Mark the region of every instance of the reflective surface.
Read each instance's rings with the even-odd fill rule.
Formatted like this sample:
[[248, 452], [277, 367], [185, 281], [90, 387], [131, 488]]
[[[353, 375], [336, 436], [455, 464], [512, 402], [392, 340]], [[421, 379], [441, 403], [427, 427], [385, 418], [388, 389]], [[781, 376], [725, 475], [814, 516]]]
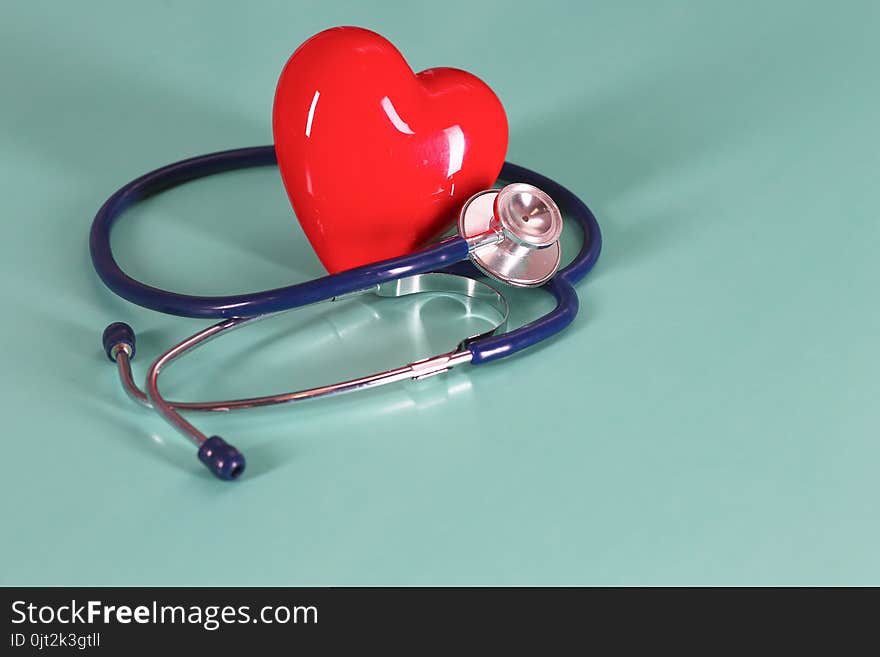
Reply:
[[[878, 126], [880, 41], [876, 2], [710, 1], [503, 3], [499, 2], [265, 3], [122, 3], [33, 0], [4, 4], [0, 29], [1, 292], [9, 316], [0, 325], [3, 371], [2, 584], [157, 585], [880, 584], [878, 380], [880, 365]], [[300, 41], [322, 28], [345, 22], [371, 26], [392, 38], [416, 69], [444, 62], [478, 72], [504, 98], [511, 125], [510, 159], [545, 172], [585, 197], [602, 221], [607, 246], [596, 269], [580, 288], [581, 312], [559, 340], [511, 359], [426, 380], [284, 408], [197, 416], [204, 429], [227, 435], [250, 457], [246, 477], [230, 488], [219, 483], [194, 457], [194, 448], [159, 419], [129, 402], [96, 339], [103, 325], [122, 318], [139, 330], [137, 373], [167, 345], [206, 326], [204, 321], [165, 317], [117, 300], [93, 275], [85, 243], [89, 222], [107, 194], [137, 175], [180, 157], [272, 140], [268, 117], [281, 62]], [[121, 265], [153, 285], [200, 294], [241, 293], [314, 278], [323, 271], [294, 220], [277, 172], [256, 169], [193, 182], [136, 206], [115, 240]], [[414, 300], [316, 306], [224, 336], [162, 376], [170, 398], [219, 399], [305, 387], [449, 350], [463, 328], [456, 301]], [[512, 328], [553, 307], [543, 290], [510, 289]], [[563, 232], [564, 262], [577, 250], [576, 235]]]
[[551, 246], [559, 239], [563, 228], [563, 220], [559, 208], [550, 196], [533, 185], [521, 183], [512, 183], [499, 190], [494, 202], [494, 213], [504, 230], [506, 236], [522, 245], [539, 248]]
[[415, 75], [395, 47], [380, 35], [359, 28], [335, 28], [312, 37], [293, 54], [282, 72], [276, 92], [273, 116], [273, 131], [282, 177], [301, 225], [325, 267], [331, 273], [409, 252], [453, 226], [458, 209], [473, 193], [491, 186], [500, 170], [507, 146], [507, 120], [501, 104], [489, 87], [472, 74], [449, 68], [432, 68]]

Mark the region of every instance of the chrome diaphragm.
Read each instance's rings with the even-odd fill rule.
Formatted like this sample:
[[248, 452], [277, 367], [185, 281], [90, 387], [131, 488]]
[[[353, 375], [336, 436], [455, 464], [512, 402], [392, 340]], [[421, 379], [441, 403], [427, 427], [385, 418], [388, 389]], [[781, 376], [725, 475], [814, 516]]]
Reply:
[[523, 183], [513, 183], [502, 188], [483, 191], [470, 198], [463, 207], [459, 216], [459, 234], [471, 244], [469, 256], [474, 265], [488, 276], [513, 286], [532, 287], [545, 283], [556, 273], [561, 261], [561, 249], [559, 241], [563, 226], [562, 214], [553, 199], [539, 188]]

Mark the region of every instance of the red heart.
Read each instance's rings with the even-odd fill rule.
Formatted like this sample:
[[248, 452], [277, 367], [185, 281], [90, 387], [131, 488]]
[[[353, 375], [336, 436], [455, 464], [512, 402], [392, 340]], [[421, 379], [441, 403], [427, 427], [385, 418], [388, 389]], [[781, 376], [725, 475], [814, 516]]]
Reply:
[[302, 44], [289, 59], [278, 81], [273, 110], [273, 132], [281, 176], [294, 210], [318, 257], [330, 273], [411, 252], [446, 230], [455, 219], [458, 209], [473, 193], [492, 186], [504, 162], [508, 136], [507, 119], [499, 99], [485, 83], [467, 72], [449, 68], [433, 68], [414, 74], [398, 50], [382, 36], [358, 27], [338, 27], [319, 33]]

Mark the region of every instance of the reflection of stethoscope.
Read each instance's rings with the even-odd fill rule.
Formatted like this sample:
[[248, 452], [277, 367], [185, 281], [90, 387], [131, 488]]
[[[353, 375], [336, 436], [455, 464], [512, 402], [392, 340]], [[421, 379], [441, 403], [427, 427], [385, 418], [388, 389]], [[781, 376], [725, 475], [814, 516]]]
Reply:
[[[520, 182], [478, 193], [464, 204], [458, 221], [458, 233], [421, 251], [282, 288], [229, 297], [204, 297], [178, 294], [148, 286], [126, 275], [114, 260], [110, 244], [111, 227], [125, 209], [145, 197], [193, 179], [235, 169], [276, 164], [274, 147], [266, 146], [225, 151], [193, 158], [160, 168], [127, 184], [106, 201], [94, 218], [90, 238], [91, 257], [98, 275], [113, 292], [133, 303], [174, 316], [223, 319], [164, 352], [149, 368], [145, 393], [134, 382], [129, 362], [135, 355], [135, 334], [129, 325], [114, 322], [104, 330], [103, 343], [108, 357], [116, 362], [123, 387], [135, 401], [152, 408], [196, 443], [200, 460], [220, 479], [236, 479], [245, 469], [244, 455], [217, 436], [208, 437], [181, 416], [180, 411], [221, 411], [266, 406], [362, 389], [408, 379], [423, 379], [464, 363], [479, 364], [505, 357], [548, 338], [566, 327], [575, 317], [579, 305], [574, 286], [594, 265], [600, 253], [601, 237], [598, 224], [587, 206], [563, 186], [537, 173], [506, 162], [500, 178]], [[494, 329], [464, 339], [455, 350], [369, 376], [305, 390], [254, 398], [207, 402], [175, 402], [164, 399], [158, 388], [158, 376], [164, 366], [211, 339], [269, 315], [313, 303], [368, 293], [393, 297], [425, 292], [444, 293], [487, 304], [496, 314]], [[476, 273], [471, 265], [493, 279], [519, 287], [543, 286], [555, 296], [558, 305], [545, 316], [506, 333], [507, 302], [496, 289], [471, 277]], [[584, 232], [580, 252], [568, 265], [560, 270], [562, 215], [554, 197]]]

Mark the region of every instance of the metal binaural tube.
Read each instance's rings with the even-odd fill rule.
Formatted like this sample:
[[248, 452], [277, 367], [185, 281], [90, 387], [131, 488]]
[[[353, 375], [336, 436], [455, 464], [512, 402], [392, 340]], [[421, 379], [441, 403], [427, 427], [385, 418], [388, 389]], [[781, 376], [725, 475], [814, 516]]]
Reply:
[[[387, 371], [333, 384], [277, 394], [247, 398], [198, 402], [171, 401], [160, 397], [166, 405], [176, 411], [201, 412], [222, 412], [262, 407], [331, 395], [412, 378], [422, 378], [468, 361], [462, 349]], [[413, 276], [388, 282], [367, 290], [362, 290], [358, 294], [372, 293], [380, 297], [399, 297], [423, 293], [439, 293], [460, 296], [486, 304], [497, 313], [497, 318], [490, 329], [465, 337], [461, 343], [491, 335], [506, 329], [509, 307], [503, 295], [489, 285], [467, 277], [443, 273], [432, 273]], [[134, 379], [131, 367], [131, 357], [134, 332], [127, 326], [121, 341], [108, 346], [108, 356], [116, 362], [120, 382], [127, 395], [135, 402], [148, 408], [154, 407], [149, 395], [139, 388]], [[189, 350], [240, 326], [269, 316], [259, 316], [254, 318], [225, 320], [195, 335], [171, 350], [188, 345], [176, 357]], [[203, 332], [210, 332], [209, 336], [197, 340]], [[167, 365], [173, 358], [162, 363]]]
[[146, 382], [146, 394], [154, 410], [182, 433], [191, 439], [197, 446], [201, 446], [208, 438], [192, 424], [182, 417], [174, 405], [164, 398], [159, 391], [158, 384], [159, 375], [163, 368], [192, 349], [207, 342], [228, 330], [242, 326], [256, 318], [234, 318], [217, 323], [193, 335], [165, 352], [154, 361], [148, 372]]
[[466, 345], [471, 340], [489, 336], [506, 326], [509, 308], [503, 296], [491, 286], [467, 277], [444, 273], [428, 273], [386, 282], [361, 291], [383, 297], [398, 297], [427, 292], [460, 295], [473, 300], [481, 300], [497, 311], [498, 319], [490, 329], [464, 339], [456, 350], [410, 363], [401, 367], [349, 380], [303, 390], [259, 397], [210, 402], [176, 402], [165, 399], [159, 388], [159, 377], [164, 368], [191, 351], [228, 332], [273, 315], [226, 319], [200, 331], [167, 350], [152, 363], [146, 378], [146, 392], [139, 389], [132, 376], [131, 361], [135, 347], [135, 335], [130, 326], [120, 323], [112, 324], [105, 330], [103, 339], [105, 351], [110, 359], [116, 362], [121, 384], [129, 397], [139, 404], [152, 408], [199, 447], [198, 457], [214, 475], [225, 480], [236, 480], [245, 469], [245, 457], [234, 447], [218, 436], [208, 436], [181, 415], [181, 411], [224, 411], [273, 405], [355, 391], [409, 379], [418, 380], [443, 373], [454, 367], [471, 361], [473, 355]]
[[121, 348], [117, 350], [116, 361], [120, 382], [124, 390], [130, 399], [147, 408], [153, 408], [146, 394], [138, 387], [133, 378], [131, 367], [130, 355], [127, 350]]

